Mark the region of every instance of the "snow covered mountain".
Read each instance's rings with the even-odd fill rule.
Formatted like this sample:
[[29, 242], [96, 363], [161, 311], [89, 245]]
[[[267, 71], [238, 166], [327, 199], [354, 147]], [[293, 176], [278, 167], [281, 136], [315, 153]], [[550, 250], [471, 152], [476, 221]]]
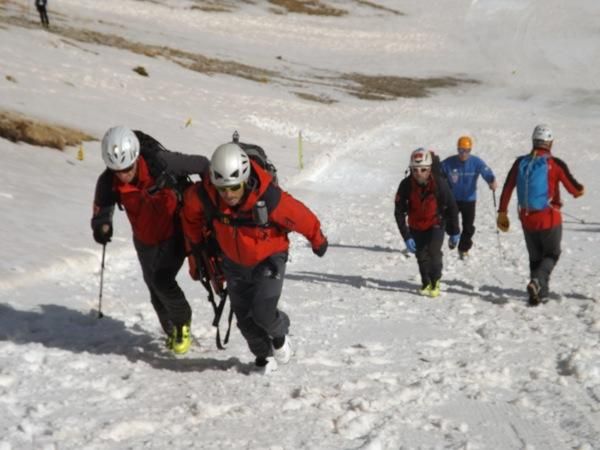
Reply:
[[[600, 7], [597, 1], [523, 0], [324, 0], [315, 2], [202, 0], [65, 0], [49, 2], [50, 29], [42, 29], [32, 2], [0, 0], [0, 109], [78, 129], [98, 138], [110, 127], [119, 123], [147, 132], [171, 149], [208, 156], [237, 129], [245, 141], [261, 144], [278, 167], [282, 186], [318, 213], [331, 244], [324, 259], [315, 258], [303, 237], [294, 236], [281, 305], [291, 317], [295, 357], [270, 378], [252, 372], [253, 359], [236, 328], [226, 351], [215, 349], [212, 312], [202, 287], [181, 270], [179, 279], [193, 308], [194, 348], [179, 359], [167, 355], [131, 241], [131, 230], [123, 213], [117, 213], [113, 242], [107, 247], [102, 320], [97, 319], [101, 248], [93, 241], [89, 225], [95, 180], [103, 168], [98, 141], [84, 142], [82, 161], [76, 145], [61, 151], [0, 139], [0, 450], [164, 448], [265, 449], [600, 449], [600, 308], [598, 304], [600, 227], [597, 134], [600, 105], [598, 24]], [[586, 196], [576, 200], [564, 194], [563, 252], [552, 280], [553, 299], [538, 308], [526, 307], [528, 260], [513, 197], [510, 210], [511, 231], [497, 234], [492, 193], [480, 182], [474, 249], [466, 262], [445, 247], [441, 298], [419, 297], [416, 259], [406, 254], [393, 217], [393, 197], [415, 147], [426, 146], [445, 156], [453, 154], [457, 137], [466, 133], [474, 136], [474, 153], [485, 159], [502, 182], [515, 157], [528, 151], [534, 125], [548, 122], [555, 134], [554, 150], [586, 187]], [[301, 132], [304, 168], [300, 169], [297, 150]]]

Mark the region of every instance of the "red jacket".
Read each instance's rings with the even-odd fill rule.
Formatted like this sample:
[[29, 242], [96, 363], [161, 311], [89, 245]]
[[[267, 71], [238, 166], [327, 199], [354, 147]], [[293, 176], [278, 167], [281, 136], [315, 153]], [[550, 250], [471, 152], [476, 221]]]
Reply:
[[404, 240], [411, 238], [411, 230], [426, 231], [437, 225], [443, 225], [447, 234], [453, 235], [461, 232], [458, 222], [458, 211], [456, 203], [448, 185], [443, 177], [431, 175], [426, 185], [422, 186], [418, 184], [413, 176], [409, 175], [402, 180], [396, 193], [394, 215], [400, 232]]
[[[525, 230], [534, 231], [549, 229], [562, 224], [562, 217], [560, 210], [562, 203], [560, 198], [559, 181], [564, 186], [571, 195], [578, 197], [583, 194], [583, 186], [577, 182], [570, 172], [566, 164], [558, 158], [551, 156], [550, 150], [542, 149], [533, 149], [531, 152], [537, 155], [549, 155], [548, 162], [548, 181], [549, 207], [538, 211], [532, 211], [519, 208], [519, 217]], [[508, 174], [501, 194], [498, 212], [506, 212], [508, 207], [513, 190], [516, 186], [519, 164], [522, 156], [515, 161]]]
[[225, 218], [213, 218], [212, 225], [216, 238], [225, 256], [236, 263], [248, 267], [254, 266], [275, 253], [287, 251], [289, 247], [288, 232], [294, 231], [304, 235], [310, 242], [314, 249], [319, 248], [325, 241], [318, 218], [303, 204], [279, 188], [272, 185], [272, 189], [276, 189], [278, 200], [275, 206], [269, 211], [269, 224], [266, 228], [235, 223], [236, 219], [249, 219], [256, 203], [271, 184], [272, 177], [252, 160], [252, 176], [258, 183], [257, 187], [246, 192], [240, 205], [231, 208], [222, 201], [216, 189], [210, 182], [208, 176], [203, 177], [203, 181], [199, 182], [187, 189], [184, 195], [184, 206], [181, 214], [183, 230], [187, 240], [192, 246], [203, 242], [207, 227], [203, 204], [198, 194], [198, 185], [202, 183], [212, 203]]
[[118, 193], [122, 204], [126, 212], [132, 227], [134, 237], [146, 245], [155, 245], [171, 237], [174, 232], [174, 218], [177, 208], [177, 195], [170, 189], [163, 189], [151, 195], [146, 190], [154, 185], [156, 180], [150, 175], [145, 159], [141, 155], [137, 161], [137, 173], [133, 184], [122, 184], [115, 175], [113, 182], [113, 187]]
[[434, 226], [440, 224], [440, 218], [438, 214], [438, 208], [436, 194], [436, 189], [434, 177], [430, 176], [427, 184], [423, 186], [419, 185], [413, 177], [411, 177], [411, 188], [409, 201], [408, 222], [409, 227], [414, 230], [423, 231], [427, 230]]

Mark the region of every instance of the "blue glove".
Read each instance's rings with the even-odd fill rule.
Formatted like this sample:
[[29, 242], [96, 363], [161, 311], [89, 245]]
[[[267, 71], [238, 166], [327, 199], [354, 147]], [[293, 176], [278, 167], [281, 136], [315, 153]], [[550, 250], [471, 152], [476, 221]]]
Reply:
[[410, 253], [416, 253], [416, 244], [413, 238], [410, 238], [405, 241], [405, 242], [407, 249]]
[[457, 234], [449, 236], [448, 245], [451, 250], [455, 248], [458, 244], [460, 239], [460, 234]]

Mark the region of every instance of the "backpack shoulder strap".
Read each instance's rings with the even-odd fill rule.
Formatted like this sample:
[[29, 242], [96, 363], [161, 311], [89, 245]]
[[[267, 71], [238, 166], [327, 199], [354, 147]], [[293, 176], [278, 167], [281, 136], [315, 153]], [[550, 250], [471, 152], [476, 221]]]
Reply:
[[281, 199], [282, 192], [280, 188], [272, 182], [271, 182], [263, 194], [259, 198], [259, 200], [263, 200], [266, 204], [267, 210], [270, 213], [277, 207]]
[[203, 184], [204, 183], [198, 183], [197, 189], [197, 193], [202, 203], [203, 207], [204, 215], [207, 226], [212, 230], [212, 221], [216, 218], [218, 214], [216, 205], [214, 205], [207, 192]]
[[[224, 276], [221, 267], [222, 261], [218, 244], [214, 236], [214, 232], [212, 223], [217, 213], [217, 209], [211, 200], [207, 192], [202, 183], [199, 183], [196, 191], [203, 205], [205, 221], [213, 236], [209, 238], [212, 242], [203, 245], [198, 249], [199, 255], [195, 255], [197, 260], [197, 264], [202, 266], [200, 281], [208, 292], [208, 299], [212, 306], [214, 314], [212, 325], [216, 328], [216, 345], [219, 350], [225, 349], [224, 344], [227, 344], [229, 340], [233, 315], [233, 309], [230, 307], [226, 334], [222, 342], [221, 337], [219, 323], [224, 310], [228, 295], [228, 290], [223, 285]], [[215, 302], [215, 292], [219, 297], [219, 304]]]
[[[231, 217], [230, 215], [222, 213], [212, 201], [203, 185], [200, 183], [197, 189], [197, 193], [203, 205], [205, 221], [212, 230], [212, 224], [215, 219], [228, 225], [237, 226], [255, 227], [264, 226], [256, 223], [252, 214], [248, 213], [248, 217]], [[257, 201], [264, 201], [267, 209], [269, 215], [278, 205], [281, 199], [282, 191], [276, 184], [270, 183], [266, 190], [259, 197]]]

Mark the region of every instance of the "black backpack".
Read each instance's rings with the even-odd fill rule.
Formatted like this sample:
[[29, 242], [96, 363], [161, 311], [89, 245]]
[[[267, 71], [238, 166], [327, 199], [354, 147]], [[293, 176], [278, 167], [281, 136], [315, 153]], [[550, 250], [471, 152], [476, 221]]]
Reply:
[[249, 157], [249, 158], [257, 163], [273, 177], [273, 183], [278, 187], [277, 170], [273, 163], [269, 159], [264, 149], [258, 145], [239, 142], [239, 133], [235, 131], [232, 137], [232, 141], [240, 146]]
[[189, 176], [176, 176], [167, 170], [167, 165], [163, 159], [159, 156], [159, 151], [170, 152], [163, 145], [154, 138], [138, 130], [134, 131], [139, 141], [140, 145], [140, 151], [141, 155], [147, 163], [150, 174], [155, 180], [155, 185], [148, 190], [149, 194], [154, 194], [161, 189], [166, 188], [170, 188], [174, 190], [177, 196], [180, 205], [182, 200], [185, 189], [193, 183]]

